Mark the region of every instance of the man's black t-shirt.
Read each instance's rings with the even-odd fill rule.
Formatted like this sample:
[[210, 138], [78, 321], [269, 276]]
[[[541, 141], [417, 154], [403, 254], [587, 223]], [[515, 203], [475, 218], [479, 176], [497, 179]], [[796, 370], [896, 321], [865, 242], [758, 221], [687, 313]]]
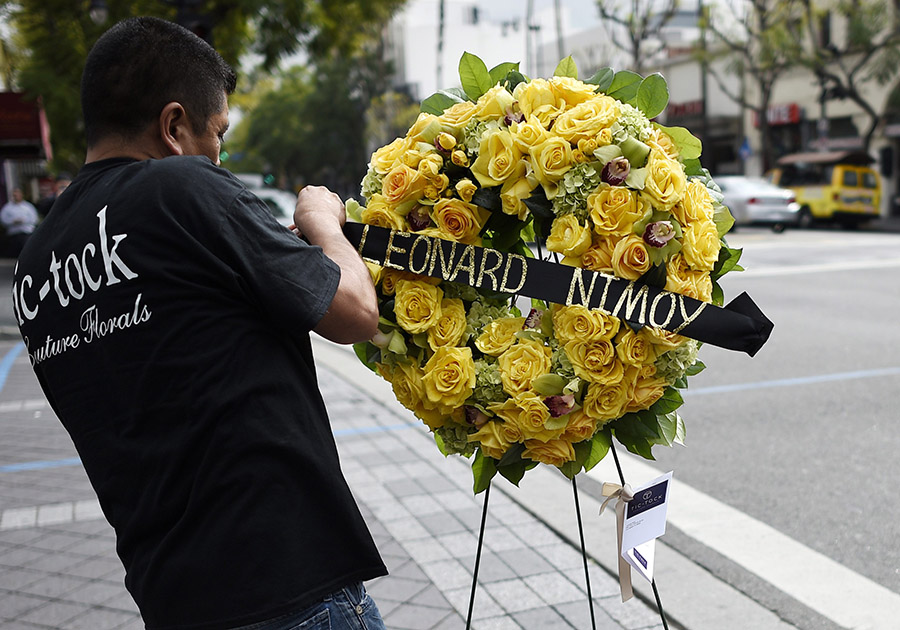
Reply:
[[202, 157], [172, 157], [160, 160], [113, 159], [87, 164], [30, 240], [19, 259], [14, 288], [16, 313], [32, 365], [53, 409], [71, 435], [105, 513], [117, 534], [117, 550], [126, 568], [126, 582], [149, 628], [217, 628], [252, 623], [300, 608], [345, 585], [387, 573], [340, 470], [337, 452], [317, 383], [308, 334], [325, 313], [339, 282], [340, 269], [317, 248], [307, 245], [273, 219], [265, 206], [235, 178]]

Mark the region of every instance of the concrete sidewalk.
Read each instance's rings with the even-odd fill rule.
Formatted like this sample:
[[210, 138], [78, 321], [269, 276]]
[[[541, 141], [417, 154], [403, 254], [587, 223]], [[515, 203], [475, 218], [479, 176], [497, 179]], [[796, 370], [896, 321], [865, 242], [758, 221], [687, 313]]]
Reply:
[[[392, 575], [367, 584], [391, 630], [457, 630], [465, 627], [484, 495], [473, 496], [467, 460], [442, 457], [420, 423], [395, 402], [383, 400], [386, 389], [373, 374], [369, 381], [357, 369], [365, 370], [346, 349], [317, 344], [321, 388], [325, 395], [346, 474]], [[113, 532], [100, 513], [98, 503], [68, 438], [41, 394], [20, 343], [8, 340], [0, 342], [0, 427], [3, 437], [0, 447], [0, 624], [4, 630], [47, 628], [98, 630], [143, 628], [139, 615], [122, 583], [124, 573], [115, 554]], [[503, 480], [492, 491], [473, 615], [473, 629], [490, 630], [591, 628], [581, 550], [507, 495]], [[639, 598], [621, 604], [616, 580], [592, 559], [589, 567], [597, 629], [662, 629], [659, 613]], [[602, 523], [609, 541], [614, 541], [611, 521]], [[596, 511], [584, 518], [596, 526]], [[669, 628], [682, 627], [670, 620]]]

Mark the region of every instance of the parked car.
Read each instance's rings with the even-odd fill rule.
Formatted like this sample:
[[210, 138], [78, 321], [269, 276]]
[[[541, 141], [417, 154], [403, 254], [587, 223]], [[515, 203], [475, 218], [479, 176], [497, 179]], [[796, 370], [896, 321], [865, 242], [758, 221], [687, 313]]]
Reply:
[[864, 151], [825, 151], [785, 155], [777, 161], [777, 166], [768, 175], [773, 184], [793, 189], [800, 207], [800, 226], [810, 227], [817, 222], [836, 222], [846, 228], [853, 228], [879, 215], [881, 199], [881, 183], [879, 175], [871, 166], [873, 158]]
[[277, 188], [261, 187], [255, 187], [249, 186], [249, 190], [267, 204], [274, 217], [283, 225], [287, 226], [293, 224], [293, 215], [297, 198], [295, 194]]
[[796, 201], [794, 193], [790, 190], [773, 185], [763, 178], [727, 175], [715, 177], [715, 181], [721, 189], [724, 196], [724, 204], [729, 208], [737, 226], [746, 225], [770, 225], [775, 232], [783, 231], [785, 227], [798, 225], [800, 206]]

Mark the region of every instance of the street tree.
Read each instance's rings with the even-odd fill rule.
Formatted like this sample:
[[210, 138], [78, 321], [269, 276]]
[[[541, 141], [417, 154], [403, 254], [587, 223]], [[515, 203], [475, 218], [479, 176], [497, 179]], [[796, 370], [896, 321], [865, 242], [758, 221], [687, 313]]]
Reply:
[[23, 91], [32, 99], [41, 99], [49, 123], [54, 156], [52, 167], [56, 170], [76, 169], [82, 161], [85, 151], [80, 113], [79, 85], [85, 57], [95, 41], [110, 24], [129, 16], [150, 15], [181, 22], [202, 36], [208, 37], [227, 61], [237, 67], [249, 54], [264, 69], [272, 69], [287, 55], [303, 50], [313, 59], [337, 55], [352, 55], [371, 35], [371, 25], [381, 25], [406, 0], [281, 0], [276, 3], [266, 0], [106, 0], [108, 18], [104, 24], [96, 24], [89, 15], [87, 2], [74, 4], [69, 0], [16, 0], [10, 4], [10, 26], [20, 35], [22, 48], [19, 52], [24, 61], [11, 72], [12, 87]]
[[598, 10], [614, 45], [628, 55], [631, 69], [641, 75], [647, 63], [665, 50], [667, 45], [663, 36], [664, 29], [678, 12], [679, 0], [629, 0], [625, 2], [618, 0], [597, 0]]
[[900, 71], [900, 9], [892, 2], [884, 0], [845, 0], [823, 6], [810, 0], [800, 0], [803, 21], [790, 22], [794, 38], [803, 42], [802, 46], [790, 49], [796, 54], [796, 62], [809, 69], [819, 82], [821, 94], [822, 121], [828, 121], [824, 113], [828, 99], [850, 99], [868, 116], [868, 124], [862, 134], [863, 150], [868, 151], [874, 134], [884, 115], [884, 110], [872, 102], [865, 89], [866, 84], [873, 82], [883, 86], [895, 79]]
[[[764, 170], [770, 168], [775, 161], [771, 130], [767, 116], [775, 83], [788, 70], [796, 65], [798, 43], [795, 39], [791, 24], [798, 20], [797, 0], [749, 0], [740, 4], [730, 2], [718, 5], [719, 11], [705, 10], [700, 22], [702, 46], [698, 46], [697, 54], [705, 65], [708, 73], [716, 82], [723, 93], [742, 108], [755, 113], [760, 130], [762, 165]], [[723, 57], [728, 59], [723, 71], [730, 75], [742, 77], [742, 89], [736, 90], [729, 86], [722, 71], [710, 62]]]

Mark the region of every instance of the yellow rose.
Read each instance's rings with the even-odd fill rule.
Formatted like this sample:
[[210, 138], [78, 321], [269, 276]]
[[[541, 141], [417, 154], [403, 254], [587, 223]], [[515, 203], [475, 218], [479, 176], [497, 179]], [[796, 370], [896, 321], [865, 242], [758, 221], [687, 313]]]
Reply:
[[501, 403], [493, 403], [488, 406], [489, 410], [511, 424], [516, 425], [523, 440], [534, 439], [544, 441], [558, 438], [565, 428], [548, 429], [543, 425], [550, 417], [549, 410], [538, 395], [530, 391], [525, 391]]
[[455, 186], [455, 190], [462, 200], [466, 202], [470, 202], [478, 188], [469, 178], [465, 178], [460, 180], [459, 180]]
[[386, 175], [383, 181], [382, 194], [386, 202], [391, 205], [396, 206], [408, 201], [421, 199], [428, 181], [415, 170], [404, 164], [398, 164]]
[[433, 177], [429, 177], [423, 192], [425, 197], [433, 201], [438, 199], [443, 191], [448, 187], [449, 181], [449, 177], [445, 174], [441, 173]]
[[604, 183], [588, 196], [587, 203], [594, 231], [601, 236], [623, 236], [632, 232], [632, 225], [643, 217], [645, 207], [640, 203], [636, 194], [628, 188], [621, 186], [611, 186]]
[[549, 128], [550, 124], [566, 106], [565, 100], [552, 89], [550, 83], [543, 79], [534, 79], [529, 82], [518, 84], [512, 93], [518, 102], [519, 108], [525, 119], [529, 120], [532, 116], [536, 117], [544, 128]]
[[557, 305], [553, 312], [554, 335], [563, 345], [575, 341], [591, 342], [609, 340], [613, 338], [620, 326], [620, 320], [597, 310], [592, 310], [580, 305], [565, 306]]
[[592, 242], [590, 230], [582, 225], [574, 214], [566, 214], [553, 220], [550, 234], [546, 241], [547, 250], [560, 253], [568, 257], [579, 257], [590, 247]]
[[422, 142], [431, 145], [441, 131], [441, 122], [436, 115], [424, 112], [421, 112], [414, 123], [408, 131], [406, 137], [412, 142]]
[[479, 120], [498, 120], [504, 118], [512, 108], [515, 101], [514, 97], [501, 85], [497, 85], [491, 88], [478, 99], [475, 115]]
[[695, 222], [712, 221], [714, 216], [714, 209], [712, 199], [706, 186], [698, 180], [693, 180], [687, 183], [684, 196], [680, 203], [672, 209], [673, 214], [680, 224], [685, 227]]
[[451, 160], [454, 165], [459, 166], [464, 168], [469, 166], [469, 159], [467, 155], [464, 150], [456, 149], [451, 154]]
[[717, 261], [721, 244], [715, 223], [711, 220], [692, 222], [684, 231], [681, 253], [691, 268], [704, 271], [712, 271]]
[[657, 357], [656, 350], [653, 344], [646, 336], [639, 333], [635, 333], [630, 327], [624, 326], [617, 335], [615, 339], [615, 344], [617, 357], [625, 364], [639, 366], [652, 363]]
[[671, 159], [658, 149], [651, 149], [649, 156], [644, 190], [656, 203], [660, 209], [669, 210], [683, 199], [686, 186], [686, 179], [682, 165], [677, 161]]
[[629, 234], [618, 242], [613, 250], [612, 263], [615, 275], [630, 280], [636, 280], [649, 270], [652, 264], [646, 245], [641, 237], [634, 234]]
[[429, 180], [432, 180], [438, 177], [443, 164], [443, 159], [440, 154], [435, 152], [424, 155], [419, 161], [416, 168], [420, 175]]
[[583, 402], [583, 410], [586, 415], [603, 423], [614, 420], [622, 416], [626, 405], [630, 400], [629, 382], [624, 378], [617, 383], [613, 384], [589, 384]]
[[437, 405], [440, 409], [449, 411], [462, 406], [466, 399], [470, 397], [475, 385], [475, 370], [471, 349], [467, 347], [439, 347], [425, 365], [422, 379], [426, 396], [429, 401]]
[[513, 395], [530, 389], [533, 379], [549, 372], [551, 365], [552, 353], [551, 349], [536, 341], [523, 339], [509, 348], [500, 355], [498, 361], [503, 388], [508, 394]]
[[516, 216], [521, 220], [525, 219], [529, 211], [523, 200], [529, 198], [532, 192], [537, 185], [537, 181], [527, 174], [527, 167], [524, 161], [520, 161], [513, 175], [502, 184], [500, 196], [502, 210], [505, 214]]
[[596, 97], [596, 86], [588, 84], [570, 77], [561, 77], [555, 76], [549, 79], [549, 83], [552, 91], [565, 101], [569, 107], [576, 106], [581, 103]]
[[484, 423], [477, 432], [469, 434], [467, 438], [468, 442], [473, 443], [478, 443], [484, 455], [497, 460], [501, 459], [508, 449], [511, 444], [507, 439], [503, 427], [506, 421], [498, 420], [493, 420]]
[[371, 158], [370, 165], [375, 172], [381, 175], [386, 175], [398, 163], [401, 156], [405, 153], [409, 146], [409, 141], [405, 138], [397, 138], [389, 144], [380, 148], [373, 153]]
[[566, 463], [575, 460], [575, 452], [571, 442], [563, 439], [550, 440], [545, 442], [535, 439], [530, 439], [525, 441], [525, 449], [522, 453], [522, 457], [535, 461], [553, 466], [560, 467]]
[[574, 144], [578, 144], [580, 140], [594, 139], [603, 129], [612, 125], [617, 119], [619, 114], [616, 100], [605, 95], [597, 95], [572, 107], [558, 116], [552, 129], [555, 134]]
[[583, 409], [578, 409], [569, 413], [569, 419], [564, 432], [561, 438], [572, 443], [577, 443], [591, 438], [596, 431], [597, 425], [597, 420], [585, 413]]
[[433, 326], [428, 329], [428, 344], [434, 350], [443, 346], [455, 346], [459, 345], [467, 326], [465, 307], [461, 299], [443, 299], [441, 303], [441, 314]]
[[443, 291], [438, 287], [419, 280], [409, 280], [401, 279], [396, 282], [394, 311], [398, 325], [411, 334], [426, 332], [441, 317], [441, 310], [440, 306], [443, 298]]
[[712, 283], [708, 272], [692, 270], [681, 253], [677, 253], [666, 264], [667, 273], [665, 290], [681, 294], [706, 302], [711, 302], [712, 290]]
[[441, 278], [435, 278], [414, 274], [410, 272], [391, 268], [383, 268], [381, 275], [381, 290], [386, 295], [394, 295], [396, 288], [396, 283], [400, 280], [407, 280], [420, 281], [436, 286], [441, 282]]
[[614, 275], [612, 263], [612, 256], [615, 245], [615, 241], [611, 238], [595, 237], [593, 240], [593, 245], [581, 256], [580, 266], [593, 271]]
[[361, 218], [364, 223], [390, 229], [403, 230], [408, 230], [407, 222], [404, 216], [399, 214], [390, 206], [386, 202], [382, 194], [374, 193], [361, 213]]
[[427, 408], [422, 403], [411, 409], [411, 410], [417, 418], [418, 418], [433, 431], [439, 428], [446, 426], [448, 422], [453, 420], [453, 414], [449, 414], [437, 408]]
[[548, 138], [549, 134], [537, 117], [532, 115], [527, 121], [519, 122], [513, 122], [510, 127], [510, 131], [518, 148], [523, 153], [527, 153], [531, 147], [539, 144]]
[[565, 344], [564, 348], [576, 374], [581, 378], [591, 383], [611, 384], [618, 382], [622, 379], [624, 367], [618, 359], [612, 342], [607, 340], [590, 342], [578, 341], [571, 341]]
[[390, 378], [384, 377], [390, 381], [396, 398], [407, 409], [414, 410], [426, 400], [425, 392], [422, 378], [423, 372], [419, 366], [411, 362], [409, 363], [397, 363], [390, 372]]
[[631, 388], [629, 388], [630, 394], [630, 400], [626, 404], [624, 410], [627, 414], [647, 409], [660, 399], [663, 395], [668, 385], [665, 379], [662, 378], [638, 376]]
[[486, 131], [482, 137], [480, 145], [479, 154], [472, 167], [472, 172], [481, 185], [487, 187], [500, 185], [515, 173], [517, 165], [523, 156], [516, 146], [511, 135], [507, 130], [500, 128]]
[[451, 239], [468, 244], [472, 244], [476, 242], [483, 223], [487, 220], [487, 212], [476, 206], [456, 198], [441, 198], [433, 207], [431, 216], [438, 228], [442, 231], [451, 236]]
[[475, 345], [482, 353], [493, 356], [499, 356], [517, 341], [516, 334], [523, 329], [526, 317], [502, 317], [490, 322], [475, 341]]
[[658, 129], [654, 128], [650, 137], [644, 142], [653, 149], [657, 149], [664, 153], [669, 158], [673, 160], [677, 160], [679, 155], [679, 150], [670, 136]]
[[638, 333], [645, 336], [649, 342], [655, 345], [657, 349], [657, 356], [668, 350], [674, 349], [679, 347], [688, 341], [688, 339], [680, 335], [661, 328], [657, 328], [650, 326], [646, 326]]
[[369, 272], [374, 285], [377, 286], [381, 280], [384, 268], [379, 265], [372, 263], [368, 261], [364, 261]]
[[531, 147], [529, 153], [534, 174], [539, 184], [543, 187], [548, 199], [553, 199], [558, 191], [558, 182], [573, 165], [573, 161], [571, 145], [565, 140], [556, 136], [551, 136], [539, 144]]
[[438, 135], [435, 141], [435, 146], [441, 150], [448, 152], [452, 151], [456, 147], [457, 141], [456, 137], [449, 133], [442, 131]]
[[442, 124], [448, 127], [456, 129], [461, 129], [466, 126], [475, 113], [477, 108], [476, 103], [469, 101], [465, 101], [455, 104], [444, 111], [438, 118]]

